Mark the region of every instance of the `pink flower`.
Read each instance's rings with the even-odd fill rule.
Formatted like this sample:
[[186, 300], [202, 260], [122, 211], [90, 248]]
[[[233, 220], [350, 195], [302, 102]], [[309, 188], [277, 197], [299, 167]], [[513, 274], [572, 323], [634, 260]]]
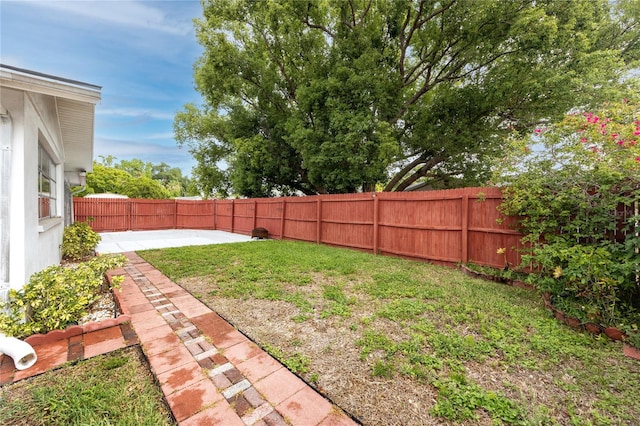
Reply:
[[623, 146], [624, 145], [624, 141], [622, 140], [621, 140], [617, 142], [619, 146]]
[[616, 133], [614, 133], [610, 136], [614, 139], [616, 139], [619, 135]]
[[581, 139], [580, 137], [580, 142], [585, 143], [588, 141], [586, 138], [582, 137]]
[[589, 113], [585, 114], [585, 116], [587, 118], [587, 122], [590, 123], [596, 123], [599, 121], [599, 117], [596, 115], [591, 114], [593, 113]]
[[636, 161], [640, 162], [640, 157], [638, 157], [637, 156]]
[[536, 130], [535, 128], [535, 133], [538, 134], [539, 134], [543, 131], [539, 128], [537, 128]]

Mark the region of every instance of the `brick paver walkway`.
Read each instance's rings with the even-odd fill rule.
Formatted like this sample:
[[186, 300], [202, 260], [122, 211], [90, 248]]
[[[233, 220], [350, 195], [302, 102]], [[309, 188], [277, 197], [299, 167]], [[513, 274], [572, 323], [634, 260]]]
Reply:
[[206, 306], [131, 251], [125, 254], [131, 262], [121, 270], [113, 271], [113, 275], [125, 274], [125, 280], [120, 291], [115, 292], [122, 314], [110, 327], [95, 331], [81, 327], [67, 329], [55, 338], [41, 336], [31, 341], [38, 355], [38, 361], [35, 366], [20, 372], [13, 371], [11, 358], [4, 356], [0, 364], [0, 384], [18, 380], [41, 372], [72, 359], [82, 359], [139, 342], [159, 383], [176, 420], [182, 425], [304, 425], [356, 425], [345, 413], [310, 387]]

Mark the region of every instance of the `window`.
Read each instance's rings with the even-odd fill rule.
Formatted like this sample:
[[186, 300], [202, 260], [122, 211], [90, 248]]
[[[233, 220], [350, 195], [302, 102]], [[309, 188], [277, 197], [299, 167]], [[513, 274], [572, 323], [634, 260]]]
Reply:
[[39, 144], [38, 157], [38, 180], [39, 218], [41, 219], [54, 217], [58, 216], [57, 211], [57, 206], [56, 165], [46, 151]]

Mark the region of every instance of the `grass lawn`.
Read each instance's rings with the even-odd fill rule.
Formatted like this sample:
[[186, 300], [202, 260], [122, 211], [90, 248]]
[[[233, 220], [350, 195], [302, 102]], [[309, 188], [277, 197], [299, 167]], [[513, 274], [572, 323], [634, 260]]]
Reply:
[[145, 251], [139, 254], [213, 309], [346, 410], [368, 425], [470, 424], [601, 425], [637, 424], [640, 414], [640, 362], [623, 357], [621, 344], [575, 331], [555, 320], [535, 292], [471, 278], [455, 270], [423, 263], [312, 244], [284, 240]]
[[163, 402], [163, 394], [156, 385], [141, 352], [139, 347], [131, 347], [82, 361], [0, 388], [0, 424], [5, 425], [136, 425], [175, 425], [169, 410]]

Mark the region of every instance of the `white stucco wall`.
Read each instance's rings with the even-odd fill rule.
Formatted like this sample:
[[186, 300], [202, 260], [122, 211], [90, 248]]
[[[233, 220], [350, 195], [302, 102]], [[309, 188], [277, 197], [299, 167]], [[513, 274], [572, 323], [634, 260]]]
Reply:
[[62, 164], [64, 155], [54, 97], [40, 94], [5, 88], [0, 88], [0, 98], [2, 105], [11, 115], [13, 129], [10, 204], [10, 287], [19, 289], [26, 283], [32, 274], [60, 261], [63, 226], [63, 219], [51, 219], [44, 221], [38, 221], [38, 144], [40, 140], [54, 162], [59, 164], [56, 170], [56, 213], [61, 216], [63, 212], [64, 177]]

